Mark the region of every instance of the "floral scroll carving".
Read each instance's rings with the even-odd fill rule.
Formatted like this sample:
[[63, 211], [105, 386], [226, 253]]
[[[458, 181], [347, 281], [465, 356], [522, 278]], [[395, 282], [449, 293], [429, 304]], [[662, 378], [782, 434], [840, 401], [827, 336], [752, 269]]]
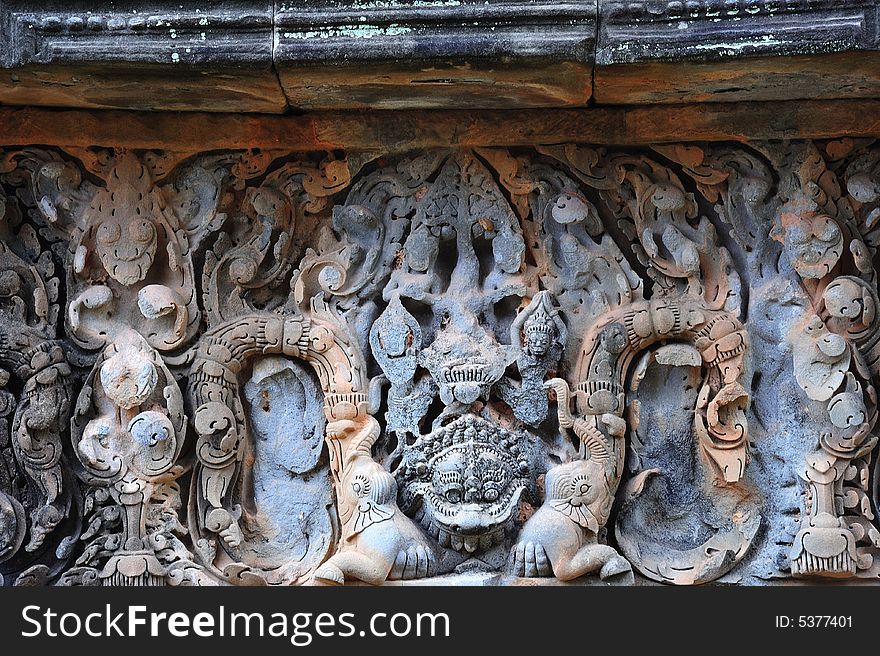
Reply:
[[785, 201], [777, 210], [773, 236], [783, 244], [806, 298], [804, 318], [789, 332], [797, 381], [807, 397], [825, 412], [819, 411], [814, 447], [805, 457], [799, 474], [804, 483], [804, 512], [790, 552], [792, 575], [850, 577], [874, 567], [872, 549], [880, 543], [880, 534], [872, 522], [875, 514], [869, 499], [870, 455], [878, 439], [872, 432], [877, 419], [875, 377], [877, 373], [873, 345], [877, 274], [872, 260], [876, 244], [871, 213], [879, 197], [875, 189], [876, 152], [845, 143], [853, 151], [844, 167], [836, 150], [842, 144], [829, 144], [823, 152], [811, 144], [791, 150], [792, 172], [786, 179]]
[[880, 543], [872, 486], [875, 451], [878, 298], [875, 260], [880, 202], [880, 151], [870, 139], [818, 143], [673, 145], [634, 151], [570, 144], [514, 149], [448, 149], [398, 156], [375, 152], [296, 153], [243, 151], [196, 154], [117, 150], [10, 149], [0, 157], [0, 558], [4, 584], [123, 585], [288, 585], [404, 582], [418, 579], [510, 583], [522, 578], [591, 584], [761, 582], [790, 577], [871, 577]]
[[[63, 343], [57, 337], [60, 286], [53, 260], [41, 244], [33, 227], [26, 222], [21, 207], [14, 199], [0, 192], [0, 218], [4, 237], [0, 253], [3, 272], [0, 276], [0, 368], [3, 434], [0, 440], [0, 559], [10, 582], [36, 582], [57, 574], [67, 559], [64, 540], [65, 532], [78, 532], [76, 481], [71, 475], [61, 441], [71, 402], [72, 378]], [[44, 563], [39, 560], [51, 548], [61, 552], [56, 562]]]

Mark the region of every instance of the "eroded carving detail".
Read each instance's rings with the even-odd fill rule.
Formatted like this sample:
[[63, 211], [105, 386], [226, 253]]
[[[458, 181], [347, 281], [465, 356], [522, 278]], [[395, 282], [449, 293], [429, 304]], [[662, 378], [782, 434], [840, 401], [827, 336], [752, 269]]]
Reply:
[[[56, 338], [60, 290], [53, 260], [31, 225], [25, 221], [20, 204], [0, 191], [0, 218], [3, 240], [0, 244], [0, 377], [3, 389], [0, 393], [0, 414], [3, 418], [0, 439], [0, 560], [10, 581], [24, 583], [56, 574], [67, 558], [66, 542], [60, 543], [65, 525], [75, 534], [78, 530], [78, 512], [75, 508], [76, 490], [63, 453], [62, 438], [69, 411], [72, 381], [63, 343]], [[58, 560], [40, 558], [47, 550], [59, 550]]]
[[637, 154], [573, 144], [514, 150], [487, 148], [436, 151], [395, 159], [368, 152], [325, 156], [243, 152], [195, 155], [92, 149], [67, 153], [27, 148], [3, 155], [0, 256], [0, 383], [0, 563], [6, 583], [276, 585], [404, 580], [480, 571], [497, 575], [627, 583], [639, 576], [676, 585], [795, 576], [870, 576], [880, 540], [870, 486], [876, 417], [877, 283], [874, 263], [880, 200], [877, 150], [870, 140], [745, 147], [670, 145]]
[[[785, 252], [800, 281], [807, 301], [803, 319], [787, 335], [792, 345], [796, 379], [808, 398], [824, 406], [826, 415], [817, 422], [814, 447], [806, 456], [800, 475], [804, 482], [804, 513], [790, 553], [792, 575], [848, 577], [873, 566], [873, 556], [866, 547], [880, 545], [880, 534], [871, 522], [875, 517], [868, 496], [870, 454], [878, 440], [872, 433], [877, 418], [876, 393], [872, 379], [878, 374], [872, 350], [877, 330], [874, 318], [877, 279], [873, 261], [874, 243], [870, 213], [879, 197], [873, 172], [877, 155], [875, 151], [857, 152], [845, 169], [835, 174], [815, 145], [804, 145], [791, 149], [792, 172], [786, 180], [786, 202], [778, 208], [773, 236], [785, 245]], [[846, 192], [840, 187], [840, 172], [846, 185]]]

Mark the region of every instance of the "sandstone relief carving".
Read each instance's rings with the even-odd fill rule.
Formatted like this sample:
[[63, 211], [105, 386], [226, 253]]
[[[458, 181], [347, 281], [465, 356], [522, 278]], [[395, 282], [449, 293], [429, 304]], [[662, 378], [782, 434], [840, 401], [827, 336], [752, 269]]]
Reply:
[[4, 585], [320, 585], [451, 580], [514, 583], [644, 584], [761, 583], [792, 577], [876, 577], [879, 540], [876, 515], [877, 305], [875, 254], [880, 238], [880, 151], [870, 139], [738, 146], [682, 144], [630, 151], [574, 144], [515, 149], [451, 149], [408, 154], [251, 152], [173, 153], [96, 148], [66, 152], [42, 148], [8, 149], [0, 159], [0, 568]]
[[785, 181], [785, 201], [777, 210], [773, 236], [783, 243], [807, 300], [805, 317], [787, 334], [792, 346], [797, 381], [809, 399], [822, 408], [814, 449], [807, 453], [799, 473], [804, 485], [804, 513], [790, 553], [792, 575], [848, 577], [873, 566], [873, 556], [867, 548], [880, 544], [880, 534], [873, 524], [874, 514], [869, 498], [870, 456], [878, 438], [871, 434], [877, 418], [876, 393], [873, 383], [876, 369], [874, 308], [877, 296], [876, 275], [872, 255], [872, 207], [880, 197], [875, 188], [876, 152], [859, 153], [844, 169], [835, 171], [839, 162], [827, 162], [813, 144], [794, 149], [790, 156], [795, 165]]

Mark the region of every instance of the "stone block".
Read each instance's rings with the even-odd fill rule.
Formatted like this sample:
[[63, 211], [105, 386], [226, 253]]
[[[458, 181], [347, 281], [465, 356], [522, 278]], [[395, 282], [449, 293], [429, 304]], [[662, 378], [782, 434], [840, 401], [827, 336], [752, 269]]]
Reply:
[[573, 2], [473, 0], [347, 2], [320, 0], [308, 3], [280, 2], [276, 15], [276, 67], [292, 108], [304, 109], [351, 108], [499, 108], [585, 105], [589, 101], [596, 25], [594, 2], [577, 0]]
[[600, 0], [594, 90], [596, 103], [607, 104], [758, 101], [792, 99], [876, 97], [880, 94], [880, 43], [877, 36], [877, 4], [869, 0], [842, 1], [838, 0]]
[[119, 2], [60, 2], [36, 3], [12, 0], [0, 6], [0, 100], [1, 104], [161, 110], [243, 111], [271, 113], [285, 112], [287, 105], [272, 66], [273, 46], [273, 5], [265, 0], [238, 0], [234, 2], [211, 3], [187, 1]]

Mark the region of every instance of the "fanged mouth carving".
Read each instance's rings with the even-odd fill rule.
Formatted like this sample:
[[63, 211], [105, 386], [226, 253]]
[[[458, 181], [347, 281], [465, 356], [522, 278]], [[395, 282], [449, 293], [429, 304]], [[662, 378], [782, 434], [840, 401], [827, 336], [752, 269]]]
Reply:
[[424, 507], [417, 514], [415, 519], [421, 523], [432, 537], [437, 540], [441, 547], [469, 554], [487, 551], [492, 547], [503, 543], [507, 534], [507, 526], [499, 526], [480, 535], [460, 535], [452, 532], [437, 522], [433, 522], [424, 518]]
[[402, 498], [401, 506], [419, 522], [444, 547], [467, 553], [482, 551], [502, 542], [524, 492], [532, 486], [530, 452], [527, 436], [505, 429], [473, 415], [465, 415], [423, 437], [406, 451], [399, 475]]

